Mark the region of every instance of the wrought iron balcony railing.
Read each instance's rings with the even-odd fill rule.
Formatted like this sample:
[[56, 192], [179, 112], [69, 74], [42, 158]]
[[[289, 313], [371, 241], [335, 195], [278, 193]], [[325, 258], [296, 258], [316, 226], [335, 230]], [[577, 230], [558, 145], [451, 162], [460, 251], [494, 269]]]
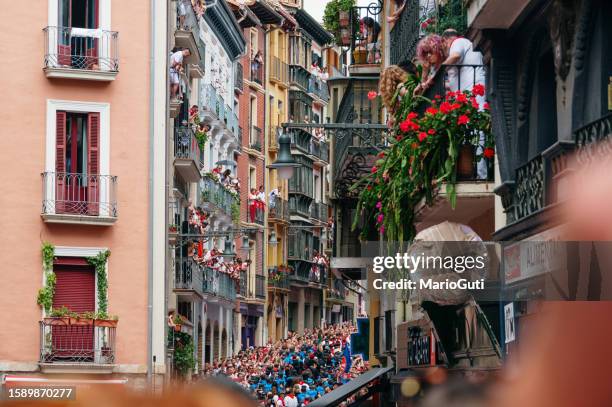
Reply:
[[329, 92], [327, 82], [313, 76], [309, 77], [308, 93], [309, 93], [317, 97], [325, 102], [329, 102]]
[[420, 18], [421, 8], [418, 0], [407, 0], [402, 12], [392, 29], [390, 33], [390, 62], [395, 65], [407, 63], [411, 61], [415, 55], [417, 43], [420, 37]]
[[42, 172], [43, 190], [42, 215], [49, 220], [65, 216], [69, 217], [74, 216], [80, 218], [95, 217], [116, 219], [118, 215], [116, 194], [117, 184], [117, 177], [110, 175], [87, 174], [81, 173], [66, 173]]
[[269, 202], [269, 220], [279, 220], [289, 222], [290, 218], [288, 201], [283, 199], [277, 196], [274, 200]]
[[254, 150], [261, 152], [263, 151], [263, 143], [262, 145], [263, 134], [262, 129], [258, 127], [253, 125], [252, 127], [251, 125], [251, 131], [249, 147]]
[[297, 260], [299, 261], [292, 261], [294, 268], [294, 272], [290, 276], [291, 279], [301, 282], [306, 283], [315, 283], [325, 285], [327, 280], [327, 268], [323, 266], [307, 261]]
[[445, 65], [438, 70], [431, 86], [425, 90], [424, 96], [433, 99], [437, 95], [444, 96], [449, 91], [468, 90], [470, 92], [476, 83], [484, 84], [486, 76], [486, 68], [482, 65]]
[[218, 182], [210, 178], [204, 177], [200, 183], [200, 188], [202, 192], [202, 199], [208, 204], [214, 205], [218, 209], [225, 213], [227, 215], [231, 216], [232, 212], [232, 206], [238, 204], [238, 197]]
[[175, 159], [182, 159], [193, 160], [198, 168], [201, 169], [203, 164], [203, 157], [196, 137], [192, 127], [181, 127], [175, 127], [174, 152]]
[[174, 288], [176, 292], [194, 293], [200, 296], [202, 295], [203, 285], [203, 279], [202, 270], [198, 264], [190, 257], [180, 256], [176, 258], [175, 267], [175, 275]]
[[118, 42], [118, 32], [98, 29], [92, 29], [72, 27], [66, 27], [48, 26], [43, 29], [45, 45], [44, 68], [48, 75], [51, 71], [60, 69], [65, 70], [81, 70], [96, 73], [117, 74], [119, 67]]
[[204, 280], [203, 291], [205, 294], [214, 295], [230, 301], [236, 301], [237, 284], [229, 275], [207, 267], [202, 267]]
[[272, 56], [270, 59], [270, 79], [286, 85], [288, 83], [289, 73], [289, 67], [287, 63], [282, 61], [276, 56]]
[[260, 62], [251, 61], [250, 79], [251, 81], [260, 85], [263, 85], [263, 81], [264, 73], [265, 68], [263, 64], [259, 63]]
[[279, 272], [278, 267], [269, 267], [268, 270], [268, 286], [273, 288], [289, 290], [289, 280], [287, 276], [286, 272]]
[[350, 15], [350, 27], [348, 32], [340, 33], [344, 43], [346, 37], [350, 35], [350, 47], [351, 65], [380, 65], [381, 61], [382, 17], [382, 0], [375, 0], [367, 6], [354, 6]]
[[291, 85], [294, 85], [302, 89], [303, 91], [307, 91], [309, 86], [309, 79], [311, 74], [301, 65], [289, 65], [289, 81]]
[[235, 67], [234, 76], [234, 88], [242, 93], [243, 89], [244, 83], [244, 78], [243, 65], [239, 62], [237, 62]]
[[255, 297], [259, 299], [265, 299], [266, 293], [266, 285], [265, 281], [266, 279], [264, 275], [259, 275], [259, 274], [255, 276]]
[[116, 331], [116, 327], [89, 325], [76, 325], [60, 319], [46, 319], [39, 322], [40, 332], [40, 363], [81, 363], [107, 365], [115, 364]]

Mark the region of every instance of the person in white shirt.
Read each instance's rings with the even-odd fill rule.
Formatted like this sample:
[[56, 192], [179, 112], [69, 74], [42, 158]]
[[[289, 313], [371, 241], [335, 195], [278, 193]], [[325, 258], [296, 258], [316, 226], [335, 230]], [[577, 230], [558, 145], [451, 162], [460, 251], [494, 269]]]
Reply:
[[298, 401], [293, 391], [291, 391], [284, 399], [284, 403], [285, 407], [298, 407]]
[[465, 38], [459, 36], [456, 30], [452, 29], [447, 29], [442, 35], [444, 42], [444, 47], [447, 51], [448, 56], [442, 65], [465, 65], [458, 70], [456, 66], [447, 70], [449, 86], [452, 91], [462, 90], [461, 91], [467, 90], [471, 91], [475, 84], [480, 84], [484, 85], [486, 80], [485, 73], [483, 66], [483, 54], [477, 51], [474, 51], [472, 42]]
[[[485, 86], [486, 78], [485, 71], [483, 65], [483, 54], [477, 51], [474, 51], [472, 42], [465, 38], [459, 36], [456, 30], [452, 29], [448, 29], [443, 32], [444, 45], [448, 55], [447, 59], [443, 63], [443, 65], [458, 65], [463, 67], [452, 66], [447, 68], [447, 84], [451, 91], [471, 91], [476, 84]], [[477, 175], [479, 179], [486, 179], [488, 174], [487, 164], [486, 160], [480, 160], [477, 164]], [[479, 106], [479, 110], [483, 110], [486, 101], [484, 96], [476, 96], [476, 100]], [[482, 153], [482, 145], [484, 142], [484, 134], [480, 134], [480, 145], [477, 151], [478, 155]]]
[[178, 94], [180, 81], [179, 78], [179, 73], [182, 71], [184, 58], [191, 55], [191, 50], [187, 48], [185, 49], [180, 49], [171, 54], [170, 59], [170, 72], [171, 94], [171, 98], [174, 99], [176, 98]]

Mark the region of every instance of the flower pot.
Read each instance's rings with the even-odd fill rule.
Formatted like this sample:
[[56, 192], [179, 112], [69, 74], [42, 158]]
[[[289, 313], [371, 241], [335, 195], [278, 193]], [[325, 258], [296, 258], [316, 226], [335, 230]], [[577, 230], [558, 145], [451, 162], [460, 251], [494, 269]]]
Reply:
[[89, 326], [93, 325], [94, 320], [89, 318], [82, 318], [76, 317], [78, 318], [71, 318], [71, 325], [80, 326]]
[[47, 325], [57, 326], [60, 325], [65, 326], [70, 324], [70, 318], [68, 317], [45, 317], [43, 322]]
[[116, 320], [96, 319], [94, 322], [95, 326], [102, 327], [116, 327], [118, 322], [117, 320]]
[[344, 45], [350, 45], [351, 40], [350, 35], [350, 31], [347, 29], [341, 29], [340, 34], [341, 40], [341, 44]]
[[349, 12], [347, 11], [340, 11], [339, 14], [339, 21], [340, 27], [344, 28], [348, 27], [349, 23]]
[[360, 46], [355, 49], [353, 53], [354, 64], [367, 64], [367, 51], [364, 47]]
[[475, 160], [475, 146], [469, 144], [465, 144], [460, 147], [457, 162], [457, 178], [460, 180], [471, 180], [475, 178], [475, 168], [474, 164]]

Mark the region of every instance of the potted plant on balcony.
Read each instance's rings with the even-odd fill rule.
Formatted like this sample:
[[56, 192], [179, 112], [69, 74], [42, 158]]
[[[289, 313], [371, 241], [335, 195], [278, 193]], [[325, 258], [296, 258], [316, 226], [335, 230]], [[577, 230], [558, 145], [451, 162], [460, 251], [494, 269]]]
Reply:
[[336, 44], [341, 45], [350, 45], [350, 31], [348, 28], [350, 24], [350, 15], [355, 5], [355, 0], [332, 0], [327, 3], [324, 11], [323, 24], [325, 29], [334, 35]]
[[83, 312], [85, 313], [77, 314], [75, 318], [71, 318], [71, 325], [80, 326], [92, 326], [94, 322], [96, 316], [96, 312]]
[[60, 308], [56, 308], [52, 309], [48, 316], [44, 318], [44, 323], [47, 325], [70, 325], [71, 315], [75, 315], [67, 307], [63, 306]]
[[109, 315], [105, 312], [99, 312], [95, 314], [95, 316], [94, 325], [100, 327], [116, 327], [118, 323], [118, 317], [115, 315]]
[[481, 100], [485, 93], [484, 85], [475, 85], [472, 90], [449, 92], [445, 95], [436, 95], [433, 101], [420, 98], [428, 106], [423, 114], [416, 113], [420, 100], [411, 96], [418, 80], [409, 76], [400, 93], [393, 88], [394, 119], [389, 148], [379, 153], [378, 158], [369, 175], [353, 185], [353, 190], [360, 189], [360, 197], [353, 228], [364, 218], [362, 233], [364, 237], [374, 228], [389, 241], [410, 241], [416, 234], [415, 224], [416, 208], [423, 203], [431, 205], [438, 186], [444, 183], [447, 196], [453, 208], [456, 204], [456, 183], [463, 176], [470, 174], [474, 163], [484, 159], [487, 166], [494, 157], [494, 146], [488, 105]]
[[182, 327], [183, 323], [183, 319], [180, 315], [176, 314], [173, 319], [173, 327], [175, 332], [181, 332]]

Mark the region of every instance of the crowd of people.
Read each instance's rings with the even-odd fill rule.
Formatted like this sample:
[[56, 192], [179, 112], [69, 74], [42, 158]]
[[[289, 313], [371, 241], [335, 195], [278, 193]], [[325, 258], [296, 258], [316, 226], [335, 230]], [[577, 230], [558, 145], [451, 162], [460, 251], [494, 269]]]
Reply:
[[[257, 219], [257, 212], [265, 210], [266, 202], [266, 198], [265, 189], [262, 184], [258, 189], [252, 187], [248, 196], [249, 202], [249, 221], [254, 223]], [[263, 220], [263, 215], [260, 219]]]
[[261, 406], [270, 407], [302, 407], [328, 393], [359, 375], [368, 369], [367, 363], [360, 356], [350, 357], [350, 335], [356, 331], [350, 322], [336, 325], [308, 330], [301, 335], [290, 333], [289, 338], [261, 347], [251, 347], [239, 352], [236, 356], [211, 364], [206, 364], [203, 371], [203, 376], [225, 376], [240, 385], [258, 399]]
[[227, 168], [224, 170], [222, 164], [217, 164], [213, 169], [210, 174], [213, 179], [217, 181], [229, 191], [235, 194], [240, 194], [241, 185], [239, 180], [237, 176], [233, 174], [231, 169]]

